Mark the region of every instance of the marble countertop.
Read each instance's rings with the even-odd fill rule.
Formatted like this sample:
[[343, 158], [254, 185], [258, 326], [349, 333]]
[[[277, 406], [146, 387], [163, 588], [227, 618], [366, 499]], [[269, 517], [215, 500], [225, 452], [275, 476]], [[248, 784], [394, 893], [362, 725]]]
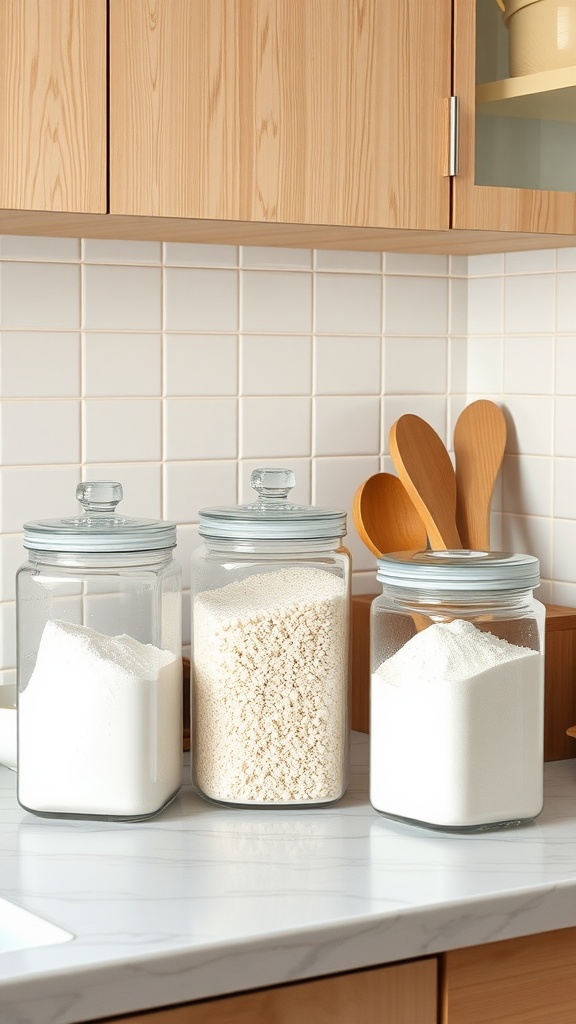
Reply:
[[545, 810], [536, 821], [520, 828], [475, 835], [444, 835], [390, 821], [373, 810], [367, 798], [368, 737], [354, 733], [352, 748], [353, 775], [346, 797], [335, 806], [304, 810], [246, 810], [218, 808], [200, 799], [187, 784], [166, 811], [143, 823], [122, 823], [40, 819], [20, 809], [15, 797], [15, 773], [0, 767], [0, 895], [74, 934], [68, 942], [0, 954], [0, 1021], [4, 1024], [67, 1024], [434, 953], [458, 947], [576, 925], [576, 760], [547, 763]]

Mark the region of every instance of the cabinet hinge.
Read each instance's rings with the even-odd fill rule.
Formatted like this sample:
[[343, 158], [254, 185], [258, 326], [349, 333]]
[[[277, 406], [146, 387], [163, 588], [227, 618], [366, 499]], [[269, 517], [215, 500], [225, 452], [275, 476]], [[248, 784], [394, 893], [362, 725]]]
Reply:
[[460, 105], [459, 97], [452, 95], [449, 99], [449, 145], [448, 168], [448, 176], [458, 175], [460, 171], [459, 156], [459, 127]]

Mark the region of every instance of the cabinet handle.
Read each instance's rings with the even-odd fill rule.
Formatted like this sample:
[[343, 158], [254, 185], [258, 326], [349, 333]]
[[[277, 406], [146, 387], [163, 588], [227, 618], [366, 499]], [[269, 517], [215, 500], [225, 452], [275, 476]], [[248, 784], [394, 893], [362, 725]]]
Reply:
[[449, 150], [448, 173], [450, 177], [460, 173], [459, 151], [459, 128], [460, 106], [459, 96], [451, 96], [449, 99]]

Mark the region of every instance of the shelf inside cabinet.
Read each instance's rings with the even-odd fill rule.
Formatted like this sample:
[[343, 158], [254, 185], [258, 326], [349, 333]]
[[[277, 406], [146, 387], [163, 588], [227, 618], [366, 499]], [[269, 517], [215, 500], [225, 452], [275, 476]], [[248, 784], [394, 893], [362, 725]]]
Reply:
[[480, 115], [514, 117], [567, 122], [576, 122], [576, 66], [565, 67], [478, 85], [476, 91], [476, 112]]

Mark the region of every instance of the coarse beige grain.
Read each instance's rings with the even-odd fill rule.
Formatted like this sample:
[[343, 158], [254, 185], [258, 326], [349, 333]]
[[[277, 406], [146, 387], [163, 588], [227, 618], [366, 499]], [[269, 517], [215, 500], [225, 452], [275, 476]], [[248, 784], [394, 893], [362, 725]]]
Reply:
[[340, 576], [315, 568], [290, 568], [255, 574], [219, 589], [199, 594], [194, 601], [193, 681], [193, 751], [195, 780], [201, 791], [213, 799], [241, 803], [310, 803], [337, 800], [345, 790], [347, 719], [347, 625], [345, 584]]

